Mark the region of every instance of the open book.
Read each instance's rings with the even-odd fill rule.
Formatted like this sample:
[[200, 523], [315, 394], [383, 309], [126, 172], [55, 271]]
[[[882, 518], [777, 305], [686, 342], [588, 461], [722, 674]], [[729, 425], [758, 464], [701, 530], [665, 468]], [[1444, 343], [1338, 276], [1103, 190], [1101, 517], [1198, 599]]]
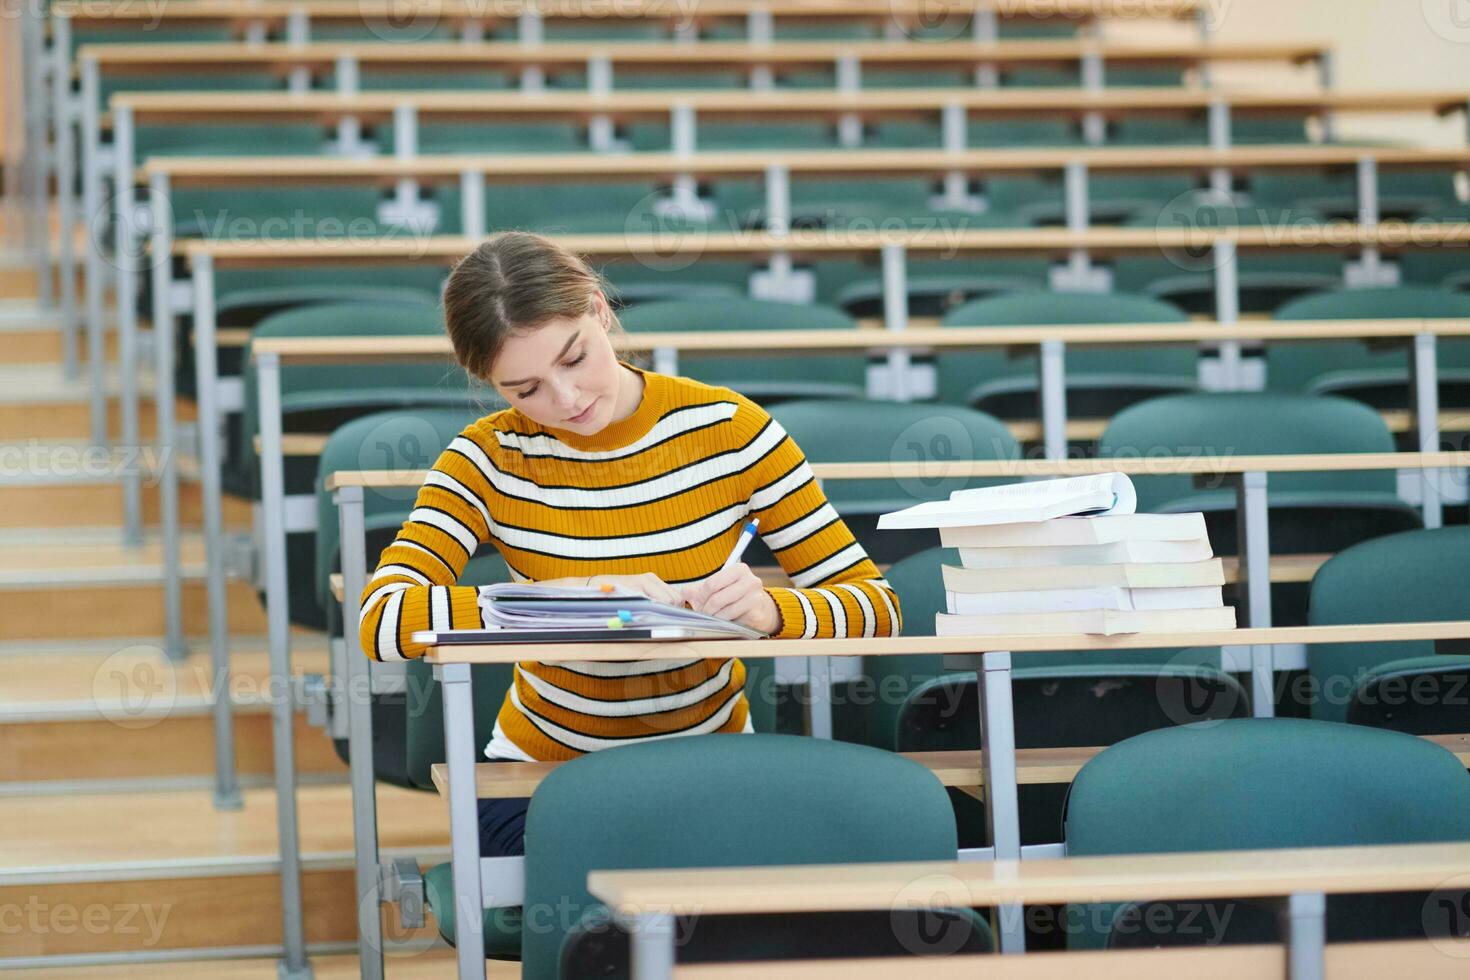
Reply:
[[639, 594], [616, 589], [547, 587], [530, 584], [506, 583], [480, 587], [479, 602], [485, 629], [471, 632], [490, 633], [498, 630], [541, 633], [543, 640], [556, 639], [551, 634], [560, 631], [606, 631], [608, 639], [620, 639], [616, 634], [627, 632], [632, 639], [759, 639], [765, 634], [734, 622], [653, 600]]
[[948, 500], [927, 502], [881, 516], [877, 526], [881, 529], [948, 528], [1039, 522], [1074, 515], [1131, 514], [1136, 510], [1137, 496], [1130, 479], [1123, 473], [1105, 473], [1088, 476], [1018, 483], [999, 486], [953, 491]]

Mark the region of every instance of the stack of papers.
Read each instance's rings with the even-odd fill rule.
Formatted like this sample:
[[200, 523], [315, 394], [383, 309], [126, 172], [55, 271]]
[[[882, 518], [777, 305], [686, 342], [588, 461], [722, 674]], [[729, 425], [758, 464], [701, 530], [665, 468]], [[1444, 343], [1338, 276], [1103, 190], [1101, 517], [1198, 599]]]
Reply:
[[1234, 628], [1234, 609], [1223, 604], [1224, 567], [1213, 555], [1202, 513], [1135, 514], [1137, 496], [1127, 475], [1110, 473], [954, 492], [948, 500], [925, 503], [880, 517], [879, 528], [937, 528], [942, 546], [958, 549], [961, 566], [943, 566], [947, 610], [936, 619], [937, 635], [1164, 632]]
[[752, 639], [761, 638], [762, 634], [743, 625], [676, 606], [655, 601], [640, 594], [617, 590], [607, 591], [596, 588], [565, 588], [518, 584], [498, 584], [480, 588], [479, 599], [482, 617], [488, 628], [511, 630], [678, 630], [711, 634], [707, 638], [727, 637]]

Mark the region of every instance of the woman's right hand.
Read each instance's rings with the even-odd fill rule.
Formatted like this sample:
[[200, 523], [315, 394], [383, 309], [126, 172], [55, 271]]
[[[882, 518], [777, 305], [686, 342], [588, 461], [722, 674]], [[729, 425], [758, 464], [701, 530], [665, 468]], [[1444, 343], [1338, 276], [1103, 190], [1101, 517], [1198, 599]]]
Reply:
[[676, 586], [666, 583], [653, 573], [645, 573], [636, 575], [596, 575], [591, 577], [587, 584], [595, 589], [607, 584], [622, 590], [641, 594], [653, 600], [676, 606], [684, 606], [684, 600], [680, 589]]

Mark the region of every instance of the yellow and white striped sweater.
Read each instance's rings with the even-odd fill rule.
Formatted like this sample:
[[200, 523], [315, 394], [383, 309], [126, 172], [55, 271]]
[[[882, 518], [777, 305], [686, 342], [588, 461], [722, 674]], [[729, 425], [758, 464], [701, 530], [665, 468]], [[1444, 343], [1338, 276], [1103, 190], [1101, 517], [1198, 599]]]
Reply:
[[[362, 597], [361, 640], [366, 653], [383, 662], [420, 656], [425, 649], [409, 639], [415, 630], [481, 627], [476, 588], [452, 584], [481, 543], [493, 542], [519, 581], [651, 572], [672, 584], [696, 582], [718, 571], [749, 517], [759, 517], [760, 534], [796, 587], [768, 589], [782, 615], [778, 638], [897, 635], [902, 625], [898, 599], [822, 493], [800, 449], [764, 410], [735, 391], [640, 370], [646, 387], [635, 413], [589, 437], [543, 427], [510, 408], [469, 425], [440, 456], [394, 542], [386, 550]], [[656, 662], [519, 663], [487, 753], [495, 757], [560, 760], [610, 746], [672, 735], [746, 730], [744, 670], [738, 659], [682, 659]]]

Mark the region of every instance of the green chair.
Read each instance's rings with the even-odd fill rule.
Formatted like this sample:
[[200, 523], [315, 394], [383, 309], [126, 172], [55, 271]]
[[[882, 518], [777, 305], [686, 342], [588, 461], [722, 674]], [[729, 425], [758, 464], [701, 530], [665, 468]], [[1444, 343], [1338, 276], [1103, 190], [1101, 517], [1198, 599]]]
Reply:
[[[1405, 734], [1312, 720], [1248, 718], [1152, 731], [1109, 747], [1086, 764], [1074, 780], [1066, 811], [1067, 856], [1084, 856], [1398, 844], [1470, 840], [1470, 778], [1452, 752]], [[1149, 929], [1148, 922], [1181, 922], [1168, 905], [1090, 906], [1069, 908], [1068, 945], [1073, 948], [1279, 941], [1272, 911], [1238, 899], [1206, 916], [1191, 902], [1198, 922], [1222, 923], [1220, 912], [1234, 912], [1222, 929], [1197, 931]], [[1391, 896], [1332, 896], [1327, 900], [1328, 941], [1424, 935], [1425, 895], [1398, 894]]]
[[[1380, 408], [1408, 408], [1413, 402], [1410, 386], [1411, 349], [1408, 342], [1388, 348], [1372, 347], [1362, 341], [1333, 341], [1316, 343], [1286, 343], [1269, 346], [1267, 353], [1268, 384], [1274, 390], [1340, 395]], [[1405, 286], [1325, 292], [1304, 297], [1276, 310], [1278, 320], [1396, 319], [1470, 318], [1470, 295], [1419, 286]], [[1448, 405], [1470, 406], [1470, 342], [1460, 337], [1439, 340], [1436, 353], [1441, 402]]]
[[[1308, 611], [1310, 625], [1360, 624], [1464, 619], [1470, 606], [1470, 527], [1459, 526], [1408, 531], [1363, 542], [1332, 556], [1313, 576]], [[1435, 641], [1337, 644], [1308, 648], [1308, 663], [1314, 694], [1313, 717], [1385, 727], [1414, 734], [1458, 733], [1470, 730], [1470, 656], [1437, 654]]]
[[[502, 407], [498, 396], [491, 388], [469, 378], [460, 367], [444, 364], [388, 363], [379, 365], [285, 365], [280, 372], [284, 425], [287, 432], [330, 432], [350, 419], [378, 410], [438, 406], [456, 408], [467, 422]], [[399, 307], [344, 303], [306, 307], [274, 315], [259, 325], [252, 337], [252, 345], [262, 338], [314, 336], [372, 337], [413, 335], [442, 336], [442, 318], [436, 307]], [[223, 478], [227, 492], [259, 500], [259, 461], [254, 449], [254, 438], [259, 431], [256, 366], [247, 356], [244, 378], [245, 409], [240, 419], [231, 418], [227, 430], [229, 452]], [[327, 618], [311, 574], [291, 576], [288, 608], [293, 622], [323, 629]], [[318, 462], [315, 456], [292, 456], [285, 458], [284, 477], [286, 495], [312, 493]], [[287, 535], [287, 567], [314, 568], [314, 534], [301, 532]]]
[[[1276, 170], [1267, 168], [1254, 177], [1250, 185], [1253, 196], [1265, 204], [1286, 207], [1302, 207], [1319, 212], [1331, 220], [1356, 220], [1359, 207], [1356, 176], [1350, 169], [1323, 174], [1306, 171]], [[1382, 218], [1412, 221], [1427, 218], [1436, 212], [1457, 204], [1454, 168], [1404, 169], [1398, 167], [1381, 170], [1379, 177], [1379, 210]]]
[[[700, 150], [798, 149], [831, 149], [837, 146], [834, 126], [823, 121], [791, 121], [775, 119], [754, 123], [728, 121], [728, 117], [714, 117], [700, 123], [697, 133], [697, 144]], [[633, 150], [668, 153], [672, 148], [670, 125], [665, 122], [633, 122], [627, 125], [627, 137]]]
[[[669, 868], [953, 860], [957, 850], [953, 819], [942, 785], [922, 766], [871, 748], [797, 736], [757, 734], [740, 736], [710, 735], [668, 739], [594, 753], [561, 765], [542, 782], [531, 802], [526, 825], [526, 908], [546, 911], [538, 928], [525, 930], [523, 976], [529, 979], [626, 975], [628, 939], [585, 888], [589, 871], [606, 868]], [[867, 915], [833, 914], [684, 919], [681, 961], [691, 963], [732, 957], [751, 962], [792, 957], [895, 955], [914, 952], [926, 945], [915, 930], [921, 920], [886, 911]], [[986, 925], [966, 910], [949, 913], [943, 943], [950, 950], [989, 951], [992, 942]]]
[[[1313, 291], [1339, 287], [1342, 282], [1342, 260], [1339, 255], [1275, 250], [1264, 252], [1243, 251], [1238, 255], [1239, 307], [1242, 313], [1269, 313], [1283, 303]], [[1217, 308], [1215, 289], [1215, 259], [1211, 250], [1168, 249], [1158, 256], [1135, 255], [1119, 257], [1113, 264], [1115, 289], [1139, 292], [1174, 304], [1192, 315], [1213, 315]], [[1292, 227], [1320, 225], [1322, 215], [1299, 206], [1288, 209], [1264, 205], [1246, 196], [1232, 196], [1223, 201], [1207, 191], [1182, 195], [1155, 209], [1142, 209], [1124, 224], [1133, 227], [1210, 230], [1219, 228], [1268, 226], [1281, 229], [1284, 236]]]
[[[962, 303], [999, 293], [1039, 290], [1046, 283], [1050, 264], [1044, 259], [997, 257], [963, 257], [927, 258], [915, 253], [906, 261], [906, 289], [910, 317], [940, 317]], [[853, 228], [933, 230], [943, 233], [998, 228], [1015, 228], [1025, 225], [1016, 215], [995, 209], [981, 213], [926, 205], [918, 207], [883, 205], [864, 208], [851, 207], [836, 213], [832, 226]], [[818, 297], [858, 317], [881, 318], [884, 314], [884, 287], [880, 258], [875, 254], [849, 259], [822, 259], [814, 265]]]
[[[543, 122], [475, 122], [453, 123], [427, 122], [420, 126], [418, 134], [418, 151], [421, 155], [438, 154], [470, 154], [584, 152], [589, 150], [578, 126], [572, 123]], [[392, 127], [386, 124], [377, 128], [375, 136], [381, 154], [392, 155], [397, 147]]]
[[[1254, 392], [1250, 393], [1207, 393], [1161, 397], [1133, 406], [1114, 417], [1101, 438], [1099, 456], [1138, 459], [1188, 455], [1218, 457], [1307, 453], [1369, 453], [1394, 451], [1393, 439], [1380, 415], [1365, 406], [1342, 398]], [[1398, 498], [1393, 471], [1328, 471], [1315, 473], [1279, 473], [1268, 476], [1269, 532], [1272, 554], [1333, 553], [1365, 539], [1421, 526], [1420, 514]], [[1136, 476], [1139, 512], [1204, 512], [1215, 554], [1228, 555], [1238, 552], [1234, 489], [1195, 489], [1189, 476]], [[1273, 586], [1273, 624], [1300, 625], [1305, 621], [1305, 589]]]
[[[680, 354], [680, 373], [710, 384], [728, 386], [763, 404], [794, 398], [825, 398], [858, 397], [864, 392], [866, 361], [861, 355], [765, 356], [757, 349], [744, 354], [700, 356], [696, 353]], [[763, 330], [857, 330], [856, 322], [842, 311], [823, 306], [731, 297], [712, 302], [697, 299], [644, 302], [619, 314], [621, 322], [628, 333], [689, 331], [712, 332]]]
[[[777, 404], [770, 411], [811, 462], [878, 462], [964, 460], [1010, 460], [1020, 458], [1019, 445], [1004, 424], [989, 415], [961, 406], [858, 400], [804, 400]], [[877, 531], [876, 524], [879, 515], [927, 500], [945, 499], [951, 491], [965, 487], [994, 485], [1006, 481], [941, 478], [827, 481], [823, 488], [829, 501], [874, 561], [885, 564], [932, 545], [932, 531]]]
[[[1197, 355], [1193, 347], [1177, 346], [1100, 349], [1077, 345], [1065, 352], [1068, 413], [1075, 417], [1109, 417], [1123, 407], [1157, 394], [1194, 390], [1197, 385]], [[995, 296], [968, 303], [944, 315], [944, 327], [974, 327], [1052, 324], [1187, 323], [1185, 313], [1163, 301], [1133, 295], [1037, 292]], [[1003, 418], [1040, 417], [1038, 359], [1034, 350], [1014, 359], [1001, 350], [942, 353], [938, 358], [938, 397], [949, 403], [970, 405]]]

